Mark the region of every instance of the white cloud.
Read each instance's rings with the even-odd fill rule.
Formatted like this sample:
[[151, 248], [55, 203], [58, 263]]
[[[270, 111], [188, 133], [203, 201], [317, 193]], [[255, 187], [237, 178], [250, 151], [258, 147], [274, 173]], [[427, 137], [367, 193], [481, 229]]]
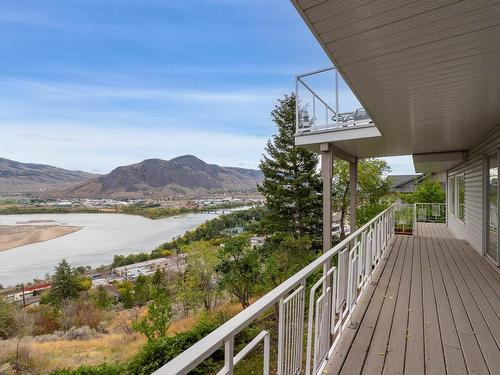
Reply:
[[7, 90], [14, 90], [20, 92], [28, 92], [41, 97], [59, 97], [68, 99], [70, 97], [127, 99], [157, 99], [184, 100], [201, 102], [206, 103], [244, 103], [251, 104], [257, 102], [266, 102], [281, 95], [282, 90], [262, 87], [243, 90], [233, 89], [226, 89], [194, 90], [178, 88], [152, 88], [132, 86], [100, 85], [71, 84], [65, 83], [52, 83], [33, 80], [5, 79], [0, 79], [0, 85]]
[[22, 124], [0, 125], [0, 147], [3, 151], [1, 156], [21, 161], [50, 164], [70, 169], [77, 169], [105, 173], [118, 166], [135, 163], [148, 158], [158, 158], [167, 159], [184, 154], [193, 154], [208, 162], [223, 165], [256, 168], [268, 138], [262, 137], [185, 129], [166, 129], [110, 128], [98, 128], [80, 125]]
[[391, 166], [391, 170], [390, 174], [395, 175], [415, 174], [415, 171], [413, 161], [411, 155], [406, 155], [402, 156], [397, 156], [380, 158], [387, 162]]

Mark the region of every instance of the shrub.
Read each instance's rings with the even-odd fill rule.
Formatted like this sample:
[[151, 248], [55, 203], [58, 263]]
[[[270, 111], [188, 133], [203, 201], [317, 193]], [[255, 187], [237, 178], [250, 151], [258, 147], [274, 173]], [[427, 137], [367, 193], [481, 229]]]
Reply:
[[50, 334], [54, 332], [59, 329], [59, 323], [58, 310], [52, 306], [48, 305], [40, 305], [32, 308], [30, 312], [33, 316], [34, 320], [34, 335], [43, 335]]
[[35, 368], [36, 363], [30, 355], [29, 350], [25, 347], [21, 347], [18, 353], [14, 352], [8, 356], [6, 361], [11, 367], [14, 372], [18, 374], [23, 374], [32, 373]]
[[[165, 337], [153, 342], [148, 343], [144, 347], [128, 364], [126, 373], [131, 374], [143, 375], [150, 374], [171, 360], [205, 336], [217, 328], [221, 324], [220, 318], [215, 318], [206, 316], [201, 318], [194, 328], [190, 331], [177, 334], [172, 337]], [[223, 353], [220, 349], [209, 359], [208, 359], [191, 372], [191, 374], [204, 374], [212, 372], [216, 369], [216, 363], [223, 358]]]
[[37, 336], [34, 337], [34, 340], [38, 342], [45, 342], [65, 340], [79, 340], [84, 341], [92, 339], [100, 336], [100, 333], [98, 331], [87, 326], [77, 328], [73, 327], [66, 331], [56, 331], [52, 334], [49, 334]]
[[15, 312], [12, 304], [6, 301], [0, 295], [0, 339], [5, 339], [13, 335], [15, 330]]
[[124, 373], [124, 369], [119, 365], [102, 364], [97, 366], [83, 366], [75, 370], [57, 370], [50, 373], [50, 375], [120, 375]]

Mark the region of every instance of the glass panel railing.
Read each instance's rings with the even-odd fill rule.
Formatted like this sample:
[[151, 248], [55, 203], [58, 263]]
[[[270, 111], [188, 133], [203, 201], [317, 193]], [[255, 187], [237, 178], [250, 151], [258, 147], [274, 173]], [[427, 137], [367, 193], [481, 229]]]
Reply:
[[[416, 215], [416, 221], [419, 222], [442, 223], [446, 222], [446, 203], [415, 203]], [[458, 208], [463, 210], [463, 207]]]
[[310, 132], [372, 124], [374, 124], [368, 114], [359, 102], [353, 92], [334, 67], [332, 67], [301, 75], [296, 77], [296, 116], [297, 134], [302, 134]]

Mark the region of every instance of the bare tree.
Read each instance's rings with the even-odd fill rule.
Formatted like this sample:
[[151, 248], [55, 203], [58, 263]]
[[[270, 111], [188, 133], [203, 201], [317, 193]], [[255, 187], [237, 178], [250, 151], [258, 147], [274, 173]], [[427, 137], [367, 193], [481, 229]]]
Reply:
[[[21, 342], [25, 336], [32, 334], [34, 326], [34, 322], [32, 317], [25, 308], [18, 307], [15, 312], [15, 327], [17, 343], [16, 344], [16, 359], [13, 368], [16, 374], [20, 374], [25, 372], [25, 363], [28, 361], [21, 361]], [[26, 357], [30, 354], [26, 352]]]
[[70, 329], [74, 324], [74, 320], [76, 311], [76, 307], [74, 302], [70, 299], [66, 299], [60, 302], [60, 315], [59, 319], [62, 330], [66, 331]]

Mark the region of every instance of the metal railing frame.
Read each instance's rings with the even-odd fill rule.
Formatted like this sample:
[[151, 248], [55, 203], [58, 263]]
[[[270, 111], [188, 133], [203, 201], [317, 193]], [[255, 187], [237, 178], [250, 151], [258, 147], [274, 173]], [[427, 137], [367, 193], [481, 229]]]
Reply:
[[[415, 208], [416, 222], [433, 222], [446, 223], [446, 203], [415, 203]], [[425, 210], [425, 216], [426, 217], [422, 218], [422, 210]]]
[[[301, 270], [182, 353], [158, 370], [154, 374], [186, 374], [195, 368], [219, 349], [224, 347], [225, 363], [219, 374], [233, 374], [234, 366], [263, 340], [264, 344], [264, 374], [270, 374], [270, 332], [262, 331], [244, 348], [234, 356], [234, 342], [235, 336], [273, 306], [279, 303], [277, 374], [282, 375], [296, 374], [302, 371], [304, 360], [304, 352], [303, 348], [305, 315], [306, 279], [327, 264], [332, 264], [333, 257], [337, 257], [337, 265], [326, 269], [310, 290], [308, 317], [306, 359], [305, 374], [320, 374], [340, 338], [345, 327], [349, 324], [351, 314], [369, 281], [385, 250], [389, 241], [394, 236], [395, 212], [398, 206], [394, 204], [361, 227], [330, 250], [319, 257]], [[316, 299], [316, 291], [321, 292]]]
[[[296, 134], [300, 134], [306, 131], [319, 131], [331, 128], [341, 128], [373, 124], [371, 120], [361, 121], [357, 123], [353, 120], [352, 123], [339, 122], [340, 118], [351, 113], [340, 113], [339, 106], [339, 75], [338, 70], [334, 67], [328, 67], [322, 69], [302, 74], [296, 76], [295, 95], [296, 101], [295, 105], [296, 125]], [[335, 98], [335, 110], [313, 90], [303, 79], [303, 78], [327, 72], [329, 71], [334, 71], [334, 78], [335, 86], [334, 90]], [[313, 125], [306, 129], [302, 128], [299, 121], [300, 115], [300, 104], [299, 85], [305, 88], [312, 96], [312, 117]], [[318, 101], [325, 106], [325, 125], [319, 126], [315, 125], [316, 121], [316, 101]], [[328, 110], [335, 116], [335, 120], [331, 121], [329, 119], [329, 114]]]

